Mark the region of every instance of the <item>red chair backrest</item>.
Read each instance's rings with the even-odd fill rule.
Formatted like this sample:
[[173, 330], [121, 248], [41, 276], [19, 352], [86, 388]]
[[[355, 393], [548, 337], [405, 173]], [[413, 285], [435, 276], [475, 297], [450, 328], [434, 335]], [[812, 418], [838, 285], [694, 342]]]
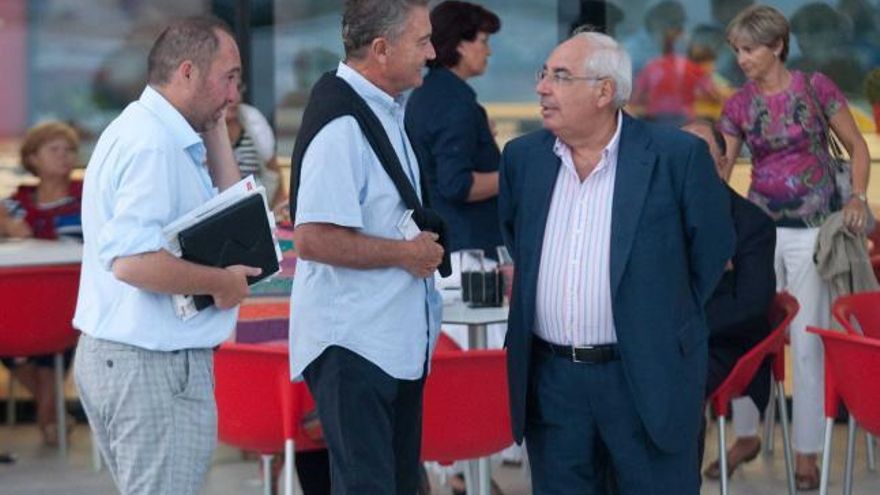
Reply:
[[[880, 254], [875, 254], [878, 249], [880, 249], [880, 246], [878, 246], [878, 242], [876, 237], [872, 237], [872, 249], [874, 250], [870, 255], [870, 261], [876, 278], [880, 281]], [[873, 233], [880, 236], [880, 229], [875, 229]]]
[[0, 296], [3, 300], [0, 312], [0, 356], [9, 357], [60, 353], [74, 346], [80, 333], [71, 327], [76, 305], [80, 273], [80, 265], [58, 265], [8, 268], [0, 268]]
[[734, 398], [741, 396], [753, 379], [761, 365], [768, 356], [773, 359], [773, 368], [774, 380], [784, 380], [784, 350], [786, 334], [791, 321], [799, 310], [799, 305], [796, 299], [786, 292], [777, 293], [768, 312], [768, 320], [773, 327], [771, 333], [739, 359], [733, 369], [727, 377], [710, 396], [709, 401], [718, 415], [727, 415], [730, 401]]
[[880, 338], [880, 292], [864, 292], [838, 297], [832, 305], [832, 314], [848, 333], [855, 334], [863, 334], [870, 337]]
[[273, 345], [226, 343], [219, 348], [214, 356], [215, 394], [218, 411], [218, 433], [220, 441], [237, 447], [266, 454], [283, 451], [285, 439], [294, 438], [296, 450], [309, 450], [322, 447], [301, 434], [299, 423], [306, 410], [315, 407], [304, 382], [291, 383], [289, 376], [288, 350], [286, 345]]
[[422, 459], [447, 464], [457, 460], [482, 457], [499, 451], [512, 443], [509, 408], [506, 360], [506, 350], [472, 350], [468, 351], [437, 351], [432, 359], [431, 371], [425, 385], [423, 418]]
[[823, 340], [825, 360], [826, 404], [826, 417], [831, 410], [836, 414], [837, 398], [841, 399], [861, 427], [875, 435], [880, 435], [880, 382], [877, 378], [880, 374], [880, 339], [858, 335], [846, 334], [841, 332], [808, 327], [807, 331], [817, 334]]
[[451, 337], [442, 331], [439, 334], [437, 342], [435, 346], [434, 352], [453, 351], [461, 351], [462, 349]]

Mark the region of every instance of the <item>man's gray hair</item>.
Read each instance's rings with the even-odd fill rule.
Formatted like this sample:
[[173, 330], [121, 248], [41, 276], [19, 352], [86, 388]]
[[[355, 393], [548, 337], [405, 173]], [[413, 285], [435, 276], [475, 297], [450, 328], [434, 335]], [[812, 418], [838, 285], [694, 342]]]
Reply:
[[396, 40], [405, 29], [407, 17], [411, 9], [415, 7], [427, 7], [429, 0], [346, 0], [342, 20], [342, 37], [346, 58], [363, 58], [365, 49], [377, 38], [383, 37], [392, 41]]
[[629, 100], [632, 90], [632, 65], [630, 56], [620, 44], [609, 36], [599, 32], [577, 29], [571, 39], [580, 38], [587, 40], [592, 49], [590, 55], [585, 62], [586, 74], [603, 77], [607, 77], [613, 80], [615, 84], [614, 104], [618, 108], [623, 108]]
[[149, 84], [163, 85], [168, 83], [174, 71], [186, 60], [191, 60], [198, 69], [204, 73], [208, 70], [219, 46], [220, 40], [217, 34], [218, 30], [224, 32], [234, 39], [234, 35], [228, 25], [221, 20], [212, 16], [198, 16], [183, 19], [168, 26], [159, 36], [152, 47], [148, 57], [148, 80]]

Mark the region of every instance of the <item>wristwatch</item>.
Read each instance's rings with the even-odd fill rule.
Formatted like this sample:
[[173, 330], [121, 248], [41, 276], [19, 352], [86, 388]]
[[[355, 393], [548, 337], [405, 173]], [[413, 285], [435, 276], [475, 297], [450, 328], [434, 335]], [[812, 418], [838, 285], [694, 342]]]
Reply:
[[867, 203], [867, 198], [866, 193], [862, 192], [863, 193], [853, 193], [852, 196], [853, 197], [858, 199], [864, 203]]

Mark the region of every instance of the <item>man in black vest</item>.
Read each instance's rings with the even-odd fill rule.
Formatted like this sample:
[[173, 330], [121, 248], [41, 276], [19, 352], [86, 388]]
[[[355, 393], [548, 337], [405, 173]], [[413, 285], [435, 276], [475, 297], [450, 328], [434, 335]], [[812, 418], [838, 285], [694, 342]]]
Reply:
[[417, 156], [404, 127], [405, 91], [421, 84], [421, 72], [426, 60], [434, 58], [427, 0], [346, 0], [341, 27], [346, 57], [335, 72], [325, 75], [313, 88], [292, 157], [291, 214], [295, 226], [294, 239], [299, 259], [291, 297], [290, 340], [292, 378], [302, 374], [315, 398], [330, 455], [333, 494], [414, 495], [419, 483], [422, 393], [430, 352], [439, 330], [441, 303], [432, 275], [444, 259], [442, 222], [427, 207]]
[[[705, 394], [707, 399], [727, 378], [739, 359], [765, 338], [772, 330], [766, 316], [775, 295], [776, 281], [774, 263], [776, 232], [773, 222], [762, 210], [740, 195], [728, 185], [727, 189], [730, 200], [730, 212], [736, 233], [736, 245], [734, 253], [705, 308], [707, 324], [709, 328], [709, 356]], [[760, 439], [753, 431], [743, 437], [751, 423], [757, 424], [759, 412], [765, 409], [769, 398], [771, 373], [769, 362], [764, 362], [747, 389], [745, 396], [733, 401], [734, 429], [738, 437], [728, 452], [728, 472], [732, 473], [740, 464], [754, 458], [760, 450]], [[725, 164], [725, 143], [723, 137], [711, 122], [697, 119], [681, 128], [703, 139], [707, 143], [718, 173], [725, 182], [729, 181], [732, 168]], [[719, 479], [721, 467], [716, 459], [703, 473], [708, 479]], [[699, 444], [701, 465], [704, 445], [705, 419]], [[754, 417], [752, 421], [743, 419]]]

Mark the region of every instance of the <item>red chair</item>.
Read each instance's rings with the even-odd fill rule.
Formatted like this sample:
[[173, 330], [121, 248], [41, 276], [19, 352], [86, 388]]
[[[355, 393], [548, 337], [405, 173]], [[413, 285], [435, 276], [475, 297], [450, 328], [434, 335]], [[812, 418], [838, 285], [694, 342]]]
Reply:
[[[870, 257], [870, 261], [876, 278], [880, 281], [880, 254], [875, 254], [871, 253]], [[880, 249], [875, 243], [874, 248], [875, 250]], [[875, 232], [880, 232], [880, 229], [875, 229], [874, 233]]]
[[275, 453], [283, 451], [285, 456], [285, 494], [293, 494], [293, 463], [294, 449], [301, 451], [313, 450], [325, 447], [305, 436], [300, 427], [300, 422], [305, 412], [313, 408], [314, 403], [304, 382], [291, 382], [289, 374], [288, 350], [286, 345], [273, 345], [226, 343], [219, 348], [214, 356], [215, 394], [218, 411], [218, 433], [220, 441], [240, 448], [259, 452], [263, 459], [264, 481], [264, 493], [269, 494], [271, 487], [271, 460]]
[[876, 338], [880, 338], [880, 291], [866, 292], [838, 297], [832, 304], [832, 313], [834, 317], [848, 333], [867, 336]]
[[[832, 305], [832, 313], [835, 318], [848, 333], [858, 335], [863, 335], [874, 338], [880, 338], [880, 292], [865, 292], [838, 297]], [[873, 436], [869, 432], [866, 436], [866, 446], [868, 469], [876, 472], [876, 461]], [[876, 260], [880, 260], [880, 256], [874, 256], [871, 261], [876, 273], [880, 266]], [[850, 418], [851, 428], [856, 426], [851, 416]]]
[[[809, 327], [806, 330], [817, 335], [823, 340], [825, 360], [825, 411], [826, 417], [824, 447], [820, 487], [820, 495], [826, 495], [829, 482], [831, 449], [834, 417], [840, 400], [845, 404], [851, 415], [864, 429], [875, 435], [880, 434], [880, 380], [876, 380], [880, 373], [880, 339]], [[849, 494], [852, 488], [852, 467], [854, 428], [850, 427], [848, 437], [844, 481], [844, 493]]]
[[50, 354], [55, 354], [55, 388], [59, 451], [62, 456], [67, 454], [67, 433], [64, 397], [64, 377], [62, 353], [76, 345], [80, 333], [72, 327], [72, 320], [75, 310], [79, 283], [80, 265], [60, 265], [55, 266], [36, 266], [5, 268], [0, 269], [0, 292], [3, 298], [3, 309], [0, 315], [0, 357], [21, 357]]
[[[753, 379], [765, 359], [771, 359], [774, 384], [773, 394], [777, 400], [782, 424], [783, 438], [789, 495], [795, 495], [794, 471], [787, 411], [783, 386], [785, 370], [784, 361], [785, 338], [791, 321], [799, 310], [799, 303], [788, 293], [777, 293], [768, 313], [768, 319], [774, 328], [769, 335], [738, 360], [733, 369], [727, 377], [710, 396], [708, 400], [718, 416], [719, 428], [718, 432], [720, 467], [721, 494], [728, 495], [726, 440], [726, 420], [731, 400], [741, 396]], [[771, 421], [770, 416], [764, 421]]]
[[439, 334], [437, 342], [435, 346], [434, 352], [453, 351], [461, 351], [462, 349], [451, 337], [442, 331]]
[[449, 464], [458, 460], [479, 458], [479, 484], [485, 491], [469, 490], [469, 493], [487, 493], [490, 481], [487, 456], [500, 451], [512, 443], [512, 435], [509, 410], [506, 357], [506, 350], [435, 351], [425, 386], [424, 396], [423, 427], [421, 455], [423, 460]]

